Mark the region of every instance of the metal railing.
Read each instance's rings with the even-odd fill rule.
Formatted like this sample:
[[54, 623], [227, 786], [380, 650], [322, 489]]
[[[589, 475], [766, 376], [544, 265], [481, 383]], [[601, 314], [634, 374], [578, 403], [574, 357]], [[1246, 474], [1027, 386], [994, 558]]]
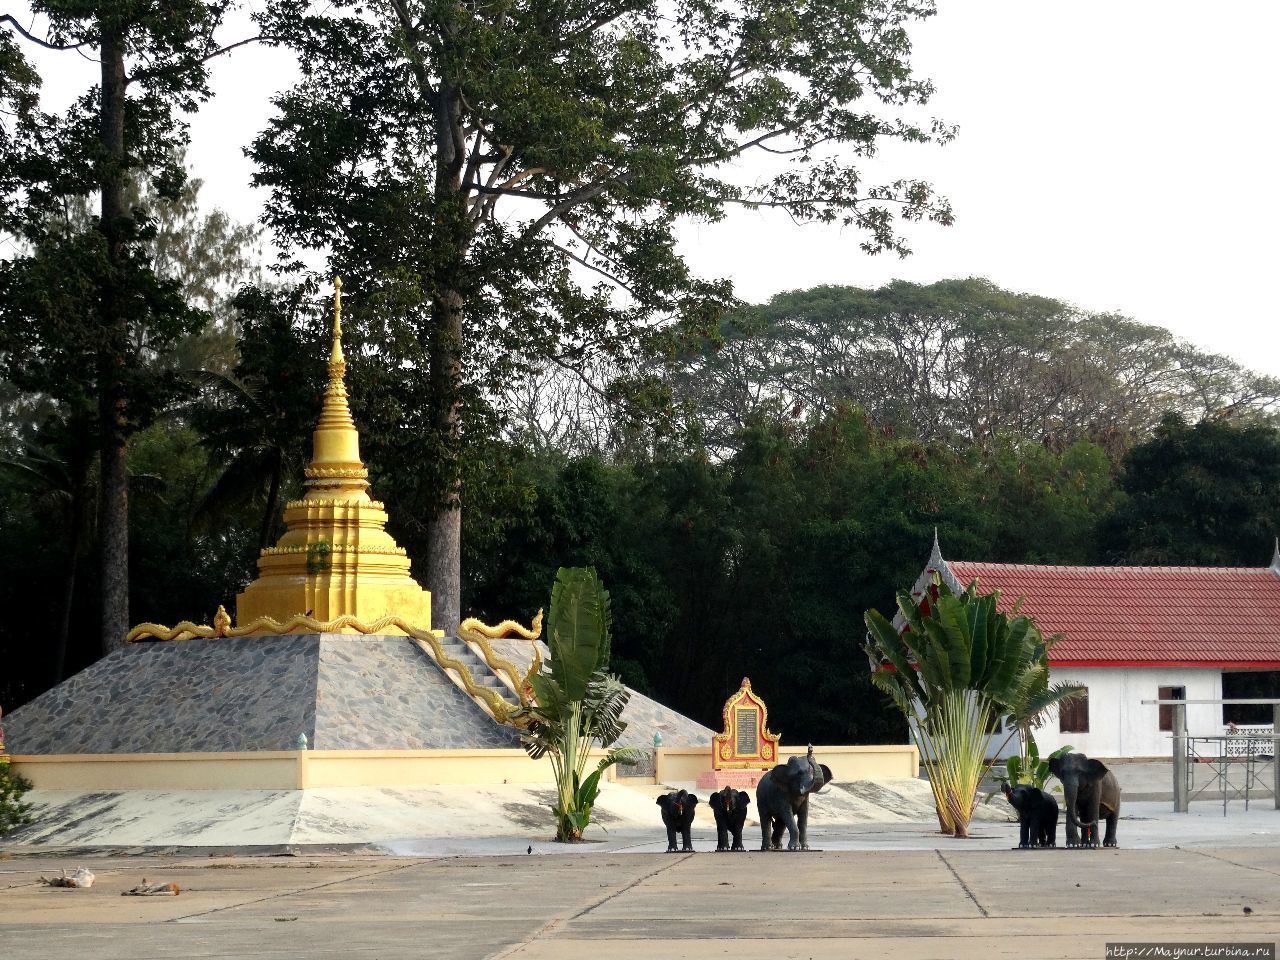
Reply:
[[[1269, 740], [1271, 744], [1272, 772], [1272, 792], [1276, 809], [1280, 809], [1280, 762], [1276, 762], [1276, 748], [1280, 746], [1280, 699], [1245, 699], [1228, 698], [1186, 700], [1164, 699], [1144, 700], [1140, 703], [1172, 707], [1172, 747], [1174, 812], [1188, 812], [1190, 803], [1188, 744], [1189, 736], [1186, 724], [1186, 709], [1187, 704], [1204, 705], [1271, 705], [1273, 712], [1273, 724], [1270, 736], [1259, 736], [1256, 732], [1241, 733], [1240, 737], [1258, 740]], [[1246, 776], [1252, 776], [1252, 771], [1247, 771]], [[1224, 799], [1227, 790], [1224, 785]]]

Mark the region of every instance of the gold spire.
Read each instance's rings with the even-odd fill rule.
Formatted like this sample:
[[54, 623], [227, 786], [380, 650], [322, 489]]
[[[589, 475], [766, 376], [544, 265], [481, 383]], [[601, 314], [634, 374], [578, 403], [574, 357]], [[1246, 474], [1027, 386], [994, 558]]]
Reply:
[[345, 385], [346, 366], [341, 343], [341, 278], [335, 278], [332, 344], [328, 366], [329, 379], [325, 391], [321, 415], [313, 435], [313, 457], [305, 472], [306, 499], [360, 500], [367, 501], [368, 473], [360, 457], [358, 432], [350, 413]]
[[[334, 312], [332, 338], [332, 345], [330, 359], [330, 373], [331, 379], [335, 377], [340, 380], [344, 380], [345, 372], [345, 362], [341, 345], [341, 312], [342, 308], [341, 299], [342, 282], [340, 277], [335, 276], [334, 283], [335, 292], [334, 299]], [[336, 373], [334, 368], [336, 364], [341, 364]]]
[[302, 615], [326, 623], [348, 615], [369, 623], [391, 615], [426, 629], [430, 624], [430, 594], [410, 578], [407, 554], [384, 529], [388, 518], [382, 504], [369, 498], [368, 472], [360, 457], [358, 432], [350, 412], [344, 380], [346, 367], [341, 342], [341, 279], [335, 277], [332, 342], [322, 410], [313, 435], [313, 457], [305, 470], [304, 498], [287, 504], [284, 515], [287, 530], [276, 546], [263, 549], [258, 562], [259, 576], [237, 599], [237, 623], [243, 626], [263, 616], [282, 622]]

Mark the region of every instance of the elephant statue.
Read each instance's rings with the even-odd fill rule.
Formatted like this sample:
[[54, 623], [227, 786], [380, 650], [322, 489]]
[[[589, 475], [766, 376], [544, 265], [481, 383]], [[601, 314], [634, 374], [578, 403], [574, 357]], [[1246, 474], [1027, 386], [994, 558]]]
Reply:
[[786, 764], [779, 764], [762, 777], [756, 787], [756, 803], [762, 831], [762, 851], [780, 849], [783, 828], [789, 833], [788, 850], [807, 850], [807, 823], [810, 795], [819, 791], [827, 784], [832, 782], [832, 774], [827, 766], [816, 762], [811, 745], [806, 757], [792, 756]]
[[1035, 847], [1055, 847], [1059, 808], [1056, 798], [1044, 790], [1025, 784], [1019, 784], [1011, 788], [1007, 782], [1001, 785], [1006, 798], [1018, 813], [1020, 829], [1019, 849]]
[[699, 797], [682, 790], [657, 797], [656, 803], [662, 808], [662, 818], [667, 831], [668, 843], [667, 852], [677, 852], [676, 839], [677, 832], [682, 836], [682, 851], [693, 852], [691, 837], [691, 828], [694, 818], [696, 805], [699, 801]]
[[1071, 847], [1098, 847], [1098, 824], [1100, 817], [1105, 818], [1107, 825], [1103, 846], [1116, 847], [1116, 828], [1120, 810], [1121, 790], [1114, 774], [1101, 762], [1079, 753], [1069, 753], [1063, 756], [1049, 758], [1050, 772], [1061, 781], [1064, 789], [1066, 817], [1066, 846]]
[[[745, 792], [726, 786], [722, 790], [712, 794], [709, 801], [715, 817], [717, 832], [717, 851], [745, 851], [742, 835], [750, 799], [749, 795]], [[732, 834], [732, 847], [728, 840]]]

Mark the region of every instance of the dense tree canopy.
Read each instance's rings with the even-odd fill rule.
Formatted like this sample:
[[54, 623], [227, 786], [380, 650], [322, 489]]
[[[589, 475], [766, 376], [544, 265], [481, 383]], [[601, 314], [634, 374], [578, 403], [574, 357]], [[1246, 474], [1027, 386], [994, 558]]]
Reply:
[[1176, 411], [1194, 421], [1207, 416], [1247, 419], [1275, 412], [1280, 404], [1280, 379], [1258, 376], [1223, 357], [1203, 353], [1164, 330], [1119, 316], [1086, 313], [1055, 299], [1007, 292], [982, 279], [967, 279], [920, 285], [898, 281], [877, 290], [827, 286], [779, 295], [762, 308], [737, 314], [726, 326], [724, 348], [697, 354], [675, 374], [679, 391], [689, 397], [709, 431], [708, 441], [719, 445], [753, 416], [820, 417], [843, 405], [858, 405], [881, 424], [922, 439], [988, 447], [1003, 437], [1016, 437], [1061, 448], [1081, 439], [1098, 442], [1115, 458], [1154, 429], [1166, 411]]
[[[828, 410], [791, 416], [763, 404], [712, 453], [694, 441], [711, 430], [672, 434], [660, 445], [613, 442], [590, 453], [533, 441], [514, 423], [504, 432], [499, 417], [471, 436], [465, 483], [463, 608], [488, 620], [532, 616], [560, 565], [593, 565], [613, 588], [615, 666], [629, 684], [711, 725], [743, 673], [752, 676], [788, 740], [871, 741], [901, 737], [901, 723], [871, 688], [857, 658], [866, 608], [890, 609], [894, 590], [916, 578], [936, 527], [950, 556], [1010, 562], [1264, 563], [1279, 521], [1266, 496], [1280, 480], [1280, 438], [1265, 420], [1211, 419], [1192, 427], [1173, 417], [1118, 462], [1099, 437], [1052, 444], [1005, 429], [982, 442], [913, 436], [909, 425], [884, 423], [867, 411], [838, 402]], [[231, 374], [211, 376], [198, 402], [137, 435], [131, 460], [141, 504], [133, 545], [139, 571], [132, 598], [139, 617], [163, 622], [205, 615], [248, 582], [257, 545], [274, 536], [279, 502], [294, 486], [319, 401], [324, 334], [322, 312], [305, 292], [248, 290], [239, 299], [241, 358]], [[21, 544], [39, 536], [58, 545], [0, 575], [0, 600], [80, 622], [92, 609], [64, 592], [69, 562], [93, 531], [74, 519], [72, 492], [92, 476], [67, 442], [67, 424], [47, 419], [8, 455], [25, 478], [0, 487], [0, 558], [24, 559]], [[388, 503], [395, 535], [417, 561], [427, 550], [413, 487], [401, 481], [407, 466], [381, 460], [396, 441], [383, 435], [422, 415], [415, 394], [399, 392], [370, 339], [350, 352], [353, 407], [379, 498]], [[53, 681], [55, 652], [8, 622], [0, 626], [0, 655], [13, 665], [0, 696], [8, 708]], [[72, 628], [65, 663], [72, 670], [92, 656]]]
[[1119, 484], [1125, 495], [1121, 506], [1109, 517], [1103, 531], [1103, 548], [1110, 562], [1141, 564], [1195, 564], [1237, 566], [1261, 566], [1269, 560], [1275, 537], [1280, 533], [1280, 434], [1270, 426], [1256, 425], [1242, 428], [1217, 420], [1204, 420], [1190, 427], [1180, 416], [1169, 414], [1151, 439], [1128, 452]]
[[[928, 102], [933, 86], [910, 71], [908, 26], [934, 12], [931, 0], [863, 0], [816, 4], [690, 0], [605, 4], [567, 0], [462, 5], [438, 0], [394, 0], [382, 5], [336, 0], [318, 11], [308, 0], [271, 0], [260, 17], [265, 37], [295, 52], [303, 79], [277, 100], [279, 115], [253, 145], [258, 183], [271, 189], [266, 219], [288, 251], [326, 251], [332, 271], [352, 279], [351, 317], [357, 325], [387, 326], [399, 365], [419, 367], [428, 412], [397, 458], [418, 463], [417, 481], [429, 495], [428, 566], [439, 627], [458, 623], [460, 488], [469, 394], [485, 395], [527, 363], [573, 370], [603, 353], [617, 357], [656, 335], [707, 334], [732, 298], [729, 283], [693, 276], [676, 246], [674, 228], [681, 219], [718, 220], [729, 206], [782, 209], [797, 221], [839, 222], [862, 230], [864, 250], [905, 252], [901, 220], [951, 221], [950, 207], [921, 181], [868, 182], [860, 166], [885, 141], [946, 141], [953, 133], [946, 125], [913, 123], [909, 108]], [[760, 179], [746, 179], [735, 161], [759, 154], [770, 164]]]
[[[182, 164], [185, 116], [210, 93], [205, 70], [227, 2], [39, 0], [40, 31], [0, 14], [0, 232], [0, 606], [20, 614], [0, 621], [0, 705], [9, 710], [101, 654], [101, 637], [119, 637], [126, 604], [132, 621], [206, 618], [250, 579], [257, 549], [277, 535], [280, 503], [294, 493], [320, 400], [329, 278], [301, 268], [322, 261], [346, 278], [348, 387], [374, 489], [444, 617], [530, 618], [560, 566], [595, 566], [612, 590], [615, 665], [628, 683], [710, 725], [744, 673], [753, 677], [787, 742], [900, 739], [901, 723], [871, 688], [862, 663], [863, 614], [916, 577], [937, 528], [950, 555], [1010, 562], [1265, 563], [1280, 519], [1270, 502], [1280, 479], [1279, 385], [1146, 324], [971, 280], [793, 291], [751, 308], [721, 278], [693, 276], [674, 241], [678, 221], [716, 219], [733, 206], [781, 208], [795, 219], [848, 223], [868, 251], [905, 252], [902, 221], [951, 219], [947, 203], [910, 178], [868, 183], [861, 168], [883, 142], [948, 141], [946, 125], [912, 125], [932, 88], [910, 72], [910, 25], [934, 11], [928, 0], [543, 2], [493, 4], [272, 0], [257, 5], [265, 37], [298, 55], [302, 76], [250, 151], [271, 197], [264, 224], [286, 253], [271, 283], [256, 264], [256, 231], [203, 212]], [[59, 116], [42, 112], [28, 44], [91, 50], [103, 65], [102, 80]]]
[[[30, 100], [36, 86], [7, 29], [0, 50], [0, 75], [17, 78], [16, 107], [0, 141], [0, 227], [24, 239], [29, 253], [0, 264], [0, 373], [26, 391], [47, 393], [69, 408], [68, 417], [93, 421], [97, 434], [99, 571], [101, 592], [99, 637], [105, 651], [122, 646], [129, 624], [129, 488], [127, 448], [131, 435], [153, 422], [178, 389], [177, 377], [152, 370], [144, 359], [203, 327], [208, 317], [181, 294], [179, 282], [158, 275], [145, 241], [155, 234], [148, 214], [129, 203], [129, 185], [147, 182], [161, 198], [176, 199], [186, 175], [175, 150], [186, 142], [185, 114], [208, 96], [207, 61], [220, 51], [215, 36], [229, 0], [132, 0], [94, 5], [74, 0], [34, 0], [31, 10], [44, 20], [43, 37], [6, 15], [5, 24], [29, 43], [73, 57], [91, 50], [101, 65], [100, 82], [82, 93], [60, 117], [40, 112]], [[93, 222], [67, 230], [66, 209], [96, 194], [99, 216]]]

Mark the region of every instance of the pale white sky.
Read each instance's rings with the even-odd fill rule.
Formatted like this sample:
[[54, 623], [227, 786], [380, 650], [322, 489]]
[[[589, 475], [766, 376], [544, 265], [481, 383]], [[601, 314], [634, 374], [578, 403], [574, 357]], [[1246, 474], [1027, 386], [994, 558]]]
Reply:
[[[918, 72], [932, 78], [939, 89], [927, 112], [960, 126], [960, 137], [947, 147], [894, 146], [881, 159], [890, 175], [929, 179], [955, 206], [957, 223], [948, 229], [926, 224], [908, 227], [912, 257], [868, 256], [859, 251], [857, 232], [817, 226], [796, 227], [786, 216], [741, 212], [720, 225], [688, 227], [682, 234], [692, 263], [702, 274], [729, 276], [744, 299], [760, 301], [780, 291], [828, 283], [875, 286], [897, 278], [921, 282], [978, 274], [1010, 289], [1057, 297], [1093, 310], [1114, 310], [1159, 326], [1265, 373], [1280, 376], [1280, 340], [1272, 282], [1279, 246], [1274, 231], [1280, 217], [1275, 168], [1280, 135], [1274, 122], [1280, 66], [1272, 48], [1280, 34], [1280, 5], [1271, 0], [1221, 0], [1211, 5], [1170, 0], [941, 0], [939, 16], [913, 28]], [[195, 119], [189, 161], [206, 185], [203, 197], [242, 220], [256, 219], [262, 198], [247, 186], [251, 168], [241, 151], [270, 116], [269, 96], [292, 80], [292, 66], [281, 54], [251, 47], [238, 50], [214, 67], [215, 97]], [[39, 58], [54, 103], [95, 79], [96, 67], [66, 54]]]

